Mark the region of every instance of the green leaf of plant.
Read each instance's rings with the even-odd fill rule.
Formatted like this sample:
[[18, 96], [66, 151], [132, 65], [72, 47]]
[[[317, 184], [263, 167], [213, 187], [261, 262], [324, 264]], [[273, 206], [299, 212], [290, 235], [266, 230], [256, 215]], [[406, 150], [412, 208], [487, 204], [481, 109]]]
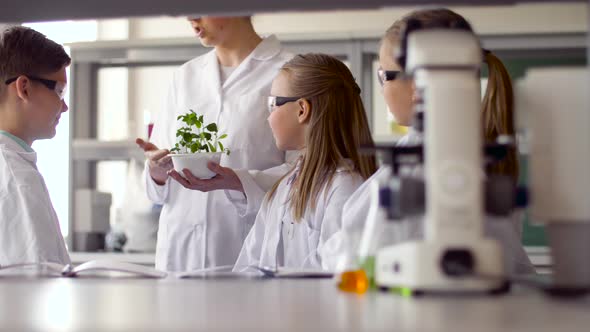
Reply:
[[207, 125], [206, 129], [212, 132], [216, 132], [218, 131], [216, 123], [209, 123], [211, 124]]
[[194, 153], [200, 150], [201, 147], [200, 147], [199, 143], [193, 143], [192, 145], [191, 143], [190, 149], [192, 153]]
[[217, 142], [217, 143], [219, 146], [221, 151], [224, 151], [225, 149], [222, 143], [221, 142]]
[[216, 148], [210, 143], [207, 143], [210, 150], [210, 152], [216, 152]]
[[190, 142], [192, 137], [192, 134], [190, 133], [184, 132], [182, 136], [183, 140], [186, 142]]
[[219, 137], [218, 138], [219, 140], [223, 139], [227, 137], [227, 134], [223, 134]]

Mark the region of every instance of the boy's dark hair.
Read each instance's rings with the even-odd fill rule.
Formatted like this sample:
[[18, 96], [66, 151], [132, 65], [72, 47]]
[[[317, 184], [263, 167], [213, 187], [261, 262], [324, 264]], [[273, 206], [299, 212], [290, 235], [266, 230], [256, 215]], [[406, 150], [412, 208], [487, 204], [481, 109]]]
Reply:
[[49, 39], [44, 35], [30, 28], [19, 26], [6, 28], [0, 35], [0, 93], [4, 90], [5, 86], [4, 82], [9, 79], [21, 75], [31, 75], [38, 76], [53, 73], [70, 64], [71, 59], [62, 46]]

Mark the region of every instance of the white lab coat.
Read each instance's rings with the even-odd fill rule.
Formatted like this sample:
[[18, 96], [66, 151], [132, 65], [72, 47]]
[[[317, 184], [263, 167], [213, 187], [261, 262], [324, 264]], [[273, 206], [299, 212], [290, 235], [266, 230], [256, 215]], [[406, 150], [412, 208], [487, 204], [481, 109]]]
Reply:
[[247, 271], [250, 265], [269, 268], [283, 267], [305, 269], [326, 269], [321, 259], [321, 253], [324, 243], [341, 229], [342, 207], [351, 194], [362, 184], [363, 180], [360, 175], [341, 168], [335, 173], [332, 183], [320, 192], [314, 211], [309, 204], [301, 221], [296, 221], [293, 216], [289, 201], [289, 194], [292, 183], [298, 171], [297, 167], [290, 175], [282, 180], [271, 200], [265, 199], [256, 218], [255, 223], [247, 237], [234, 267], [234, 271]]
[[[345, 204], [341, 231], [335, 234], [327, 242], [322, 253], [322, 259], [331, 270], [340, 270], [351, 264], [350, 260], [357, 252], [360, 239], [364, 227], [371, 201], [370, 186], [371, 181], [384, 179], [389, 175], [382, 166], [371, 178], [361, 185]], [[523, 220], [521, 211], [516, 211], [509, 218], [493, 217], [485, 217], [484, 234], [499, 241], [504, 250], [505, 270], [510, 274], [534, 273], [534, 269], [521, 243], [520, 224]], [[423, 238], [424, 234], [423, 227], [424, 219], [420, 217], [413, 217], [394, 225], [397, 232], [393, 243]], [[407, 145], [417, 141], [413, 134], [403, 136], [398, 145]]]
[[164, 205], [160, 215], [156, 255], [156, 268], [169, 271], [184, 271], [222, 265], [233, 265], [238, 255], [243, 242], [253, 224], [257, 210], [269, 186], [277, 180], [293, 166], [285, 165], [288, 154], [277, 149], [272, 133], [267, 121], [268, 115], [266, 101], [273, 80], [280, 67], [293, 56], [284, 51], [276, 37], [271, 36], [264, 39], [250, 55], [241, 63], [221, 86], [219, 64], [214, 50], [185, 63], [174, 74], [165, 107], [156, 117], [152, 140], [160, 148], [172, 148], [176, 142], [175, 132], [181, 124], [176, 119], [178, 115], [186, 113], [191, 109], [203, 115], [206, 123], [217, 122], [220, 132], [228, 135], [223, 144], [231, 150], [231, 154], [222, 156], [220, 164], [237, 170], [246, 194], [221, 190], [206, 192], [186, 189], [170, 177], [162, 187], [154, 183], [148, 172], [144, 172], [147, 194], [152, 201]]
[[36, 166], [37, 154], [22, 141], [1, 131], [0, 136], [0, 266], [4, 265], [24, 263], [49, 262], [64, 264], [70, 264], [70, 259], [61, 232], [57, 216], [54, 210], [43, 178]]

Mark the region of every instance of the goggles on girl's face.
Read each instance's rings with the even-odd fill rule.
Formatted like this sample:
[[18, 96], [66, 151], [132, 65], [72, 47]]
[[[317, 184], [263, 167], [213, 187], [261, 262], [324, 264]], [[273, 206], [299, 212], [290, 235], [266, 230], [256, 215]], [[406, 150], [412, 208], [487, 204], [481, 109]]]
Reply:
[[267, 100], [268, 112], [272, 112], [275, 106], [276, 107], [281, 106], [289, 102], [293, 102], [298, 100], [302, 98], [298, 97], [289, 97], [273, 96], [269, 96]]
[[377, 72], [380, 85], [383, 86], [386, 81], [391, 81], [395, 80], [400, 76], [401, 72], [402, 71], [397, 70], [391, 71], [380, 69]]
[[[35, 76], [23, 75], [33, 81], [36, 81], [42, 84], [47, 88], [55, 92], [62, 101], [65, 96], [67, 83], [59, 81], [40, 78]], [[5, 84], [8, 85], [16, 81], [19, 77], [15, 77], [5, 81]]]

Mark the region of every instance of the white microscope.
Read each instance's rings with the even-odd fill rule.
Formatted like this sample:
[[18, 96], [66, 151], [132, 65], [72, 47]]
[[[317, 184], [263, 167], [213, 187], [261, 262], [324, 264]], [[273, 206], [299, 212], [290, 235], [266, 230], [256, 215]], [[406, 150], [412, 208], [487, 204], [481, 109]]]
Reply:
[[495, 240], [485, 237], [483, 229], [485, 197], [484, 148], [481, 129], [480, 69], [482, 61], [482, 48], [476, 36], [467, 31], [443, 29], [416, 30], [407, 35], [406, 72], [413, 76], [419, 99], [416, 112], [424, 111], [425, 125], [423, 148], [425, 209], [424, 238], [395, 244], [377, 250], [375, 258], [375, 283], [380, 287], [409, 289], [414, 292], [444, 292], [467, 291], [498, 292], [506, 289], [506, 282], [500, 277], [505, 275], [502, 248]]

